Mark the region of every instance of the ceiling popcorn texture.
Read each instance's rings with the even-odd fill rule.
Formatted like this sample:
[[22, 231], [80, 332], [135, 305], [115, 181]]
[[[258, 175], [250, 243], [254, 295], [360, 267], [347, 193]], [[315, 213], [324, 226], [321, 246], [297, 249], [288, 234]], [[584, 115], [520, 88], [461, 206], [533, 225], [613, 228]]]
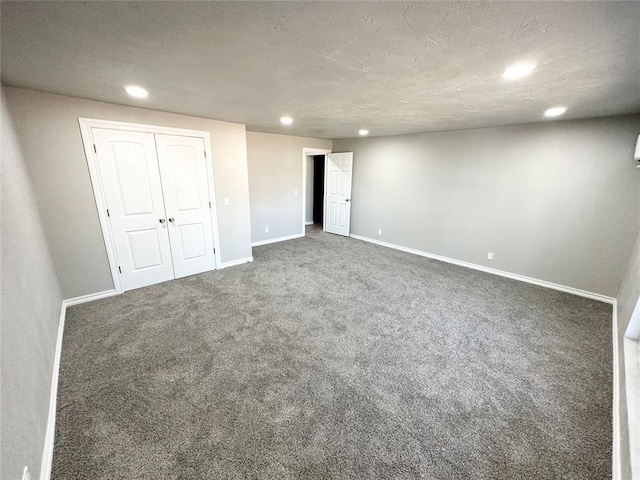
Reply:
[[[250, 130], [328, 138], [356, 137], [360, 128], [368, 128], [371, 136], [469, 128], [544, 121], [544, 110], [560, 104], [569, 108], [563, 119], [640, 112], [640, 2], [219, 2], [1, 2], [1, 71], [4, 84], [116, 103], [242, 123]], [[538, 65], [529, 78], [507, 83], [501, 75], [506, 67], [522, 60]], [[128, 97], [123, 86], [134, 84], [148, 89], [149, 97], [143, 100]], [[286, 114], [294, 119], [292, 126], [283, 126], [279, 119]]]

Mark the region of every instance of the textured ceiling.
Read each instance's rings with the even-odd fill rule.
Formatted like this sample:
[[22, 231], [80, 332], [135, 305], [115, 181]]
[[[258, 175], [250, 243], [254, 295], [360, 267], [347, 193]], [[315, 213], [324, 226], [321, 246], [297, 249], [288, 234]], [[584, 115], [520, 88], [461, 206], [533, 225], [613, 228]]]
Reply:
[[[1, 2], [1, 71], [4, 84], [117, 103], [243, 123], [251, 130], [331, 138], [355, 137], [359, 128], [369, 128], [371, 136], [534, 122], [542, 120], [545, 108], [562, 104], [570, 109], [562, 119], [640, 112], [640, 2], [310, 2]], [[500, 74], [512, 62], [530, 60], [538, 65], [532, 77], [510, 84]], [[122, 86], [137, 83], [151, 92], [145, 101], [128, 98]], [[296, 119], [291, 127], [280, 126], [279, 117], [286, 114]]]

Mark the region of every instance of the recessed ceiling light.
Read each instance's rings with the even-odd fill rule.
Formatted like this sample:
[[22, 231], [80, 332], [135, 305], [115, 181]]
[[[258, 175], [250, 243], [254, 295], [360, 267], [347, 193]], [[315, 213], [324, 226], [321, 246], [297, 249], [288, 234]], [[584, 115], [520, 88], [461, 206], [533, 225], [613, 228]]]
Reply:
[[521, 63], [510, 66], [502, 74], [504, 79], [512, 81], [521, 79], [531, 74], [535, 68], [535, 64], [529, 63]]
[[137, 86], [129, 86], [125, 87], [125, 89], [128, 94], [133, 97], [140, 98], [146, 98], [148, 95], [148, 91], [145, 89], [141, 87]]
[[545, 116], [550, 117], [554, 117], [559, 116], [565, 113], [567, 109], [564, 107], [552, 107], [554, 108], [547, 109], [544, 114]]
[[285, 116], [280, 118], [281, 123], [285, 125], [289, 125], [293, 123], [293, 119], [291, 117]]
[[365, 129], [360, 129], [362, 130], [358, 130], [360, 131], [358, 132], [360, 136], [364, 136], [368, 135], [369, 131]]

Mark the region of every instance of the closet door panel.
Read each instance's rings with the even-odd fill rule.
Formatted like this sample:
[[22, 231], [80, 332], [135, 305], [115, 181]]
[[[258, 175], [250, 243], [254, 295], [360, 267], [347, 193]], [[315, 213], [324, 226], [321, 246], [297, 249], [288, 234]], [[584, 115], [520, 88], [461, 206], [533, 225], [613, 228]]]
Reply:
[[112, 232], [124, 290], [129, 290], [173, 279], [174, 273], [159, 170], [154, 135], [150, 133], [134, 132], [93, 128], [92, 133], [95, 144], [100, 177], [109, 214], [109, 221]]
[[156, 141], [161, 178], [168, 221], [168, 229], [171, 242], [173, 262], [176, 278], [187, 276], [215, 269], [214, 243], [210, 208], [210, 187], [208, 181], [204, 142], [202, 138], [156, 134]]

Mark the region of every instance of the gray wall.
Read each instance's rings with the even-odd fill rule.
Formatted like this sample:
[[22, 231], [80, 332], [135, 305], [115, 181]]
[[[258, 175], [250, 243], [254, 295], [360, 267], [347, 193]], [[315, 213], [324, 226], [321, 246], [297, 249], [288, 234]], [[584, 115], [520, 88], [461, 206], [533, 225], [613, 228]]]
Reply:
[[[638, 230], [640, 191], [638, 184], [640, 169], [635, 168], [633, 152], [640, 125], [640, 115], [573, 121], [554, 121], [527, 125], [363, 139], [334, 140], [333, 152], [354, 151], [354, 163], [351, 231], [356, 234], [464, 261], [613, 297], [617, 291]], [[488, 251], [494, 252], [494, 261], [487, 261]], [[383, 229], [383, 236], [377, 236], [377, 229]]]
[[[247, 132], [247, 143], [251, 208], [251, 236], [253, 242], [267, 240], [302, 233], [302, 204], [303, 198], [302, 171], [302, 147], [332, 149], [332, 140], [327, 140], [263, 133]], [[294, 196], [294, 190], [298, 190], [298, 196]], [[269, 233], [265, 233], [265, 227], [269, 227]]]
[[[7, 88], [7, 101], [23, 146], [29, 172], [35, 188], [38, 203], [64, 298], [72, 298], [114, 288], [109, 267], [78, 123], [78, 117], [83, 117], [209, 131], [211, 138], [222, 261], [226, 262], [251, 256], [249, 201], [246, 150], [246, 138], [244, 125], [111, 104], [23, 89]], [[223, 198], [230, 198], [230, 206], [224, 207]]]
[[3, 90], [1, 102], [1, 162], [0, 263], [0, 299], [1, 307], [0, 336], [1, 376], [2, 380], [0, 424], [1, 450], [0, 479], [21, 479], [23, 466], [28, 466], [34, 479], [39, 477], [48, 416], [55, 347], [61, 309], [62, 297], [47, 244], [20, 146], [7, 110]]

